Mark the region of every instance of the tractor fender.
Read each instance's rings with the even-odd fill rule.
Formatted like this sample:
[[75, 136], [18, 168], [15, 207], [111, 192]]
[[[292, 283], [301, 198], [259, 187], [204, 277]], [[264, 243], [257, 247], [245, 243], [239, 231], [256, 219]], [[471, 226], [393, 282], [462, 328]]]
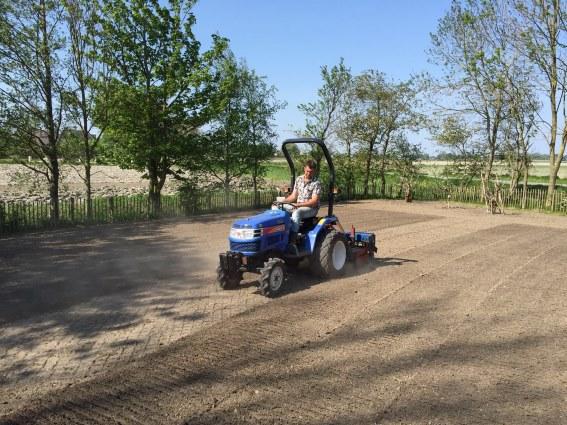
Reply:
[[308, 232], [308, 238], [310, 253], [314, 253], [317, 242], [320, 237], [325, 234], [325, 230], [330, 226], [332, 226], [338, 223], [337, 217], [333, 216], [328, 216], [320, 219], [317, 224], [312, 230]]

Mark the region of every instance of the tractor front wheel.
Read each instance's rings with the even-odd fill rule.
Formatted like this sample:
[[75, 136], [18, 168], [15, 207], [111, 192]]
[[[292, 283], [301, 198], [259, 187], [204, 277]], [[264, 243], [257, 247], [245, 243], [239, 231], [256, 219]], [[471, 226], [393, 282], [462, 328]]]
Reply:
[[272, 297], [277, 296], [283, 288], [286, 276], [285, 269], [285, 264], [283, 260], [278, 258], [271, 258], [266, 262], [264, 263], [264, 267], [260, 269], [259, 288], [260, 293], [265, 296]]
[[242, 278], [242, 272], [238, 272], [237, 276], [230, 276], [228, 272], [219, 265], [217, 268], [217, 281], [220, 287], [225, 290], [234, 289], [238, 287]]

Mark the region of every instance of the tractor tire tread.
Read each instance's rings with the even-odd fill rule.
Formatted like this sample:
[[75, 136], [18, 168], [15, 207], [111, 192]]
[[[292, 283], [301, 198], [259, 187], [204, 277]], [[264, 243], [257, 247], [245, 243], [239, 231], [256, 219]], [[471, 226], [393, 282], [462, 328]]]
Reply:
[[[321, 239], [316, 248], [315, 255], [315, 267], [320, 277], [325, 278], [338, 276], [344, 274], [346, 267], [344, 267], [340, 270], [335, 270], [332, 263], [332, 250], [336, 240], [344, 238], [337, 230], [332, 230], [324, 235]], [[348, 246], [345, 242], [345, 246], [348, 250]]]
[[270, 279], [270, 274], [272, 269], [276, 264], [280, 263], [285, 270], [285, 263], [282, 259], [278, 258], [269, 258], [268, 261], [264, 262], [264, 267], [260, 269], [259, 286], [259, 290], [260, 294], [269, 297], [274, 297], [280, 293], [283, 286], [283, 284], [278, 291], [274, 292], [270, 287], [269, 283]]
[[240, 278], [238, 280], [229, 277], [227, 272], [219, 265], [217, 268], [217, 282], [221, 289], [225, 290], [236, 289], [239, 285], [242, 278], [242, 273], [238, 274]]

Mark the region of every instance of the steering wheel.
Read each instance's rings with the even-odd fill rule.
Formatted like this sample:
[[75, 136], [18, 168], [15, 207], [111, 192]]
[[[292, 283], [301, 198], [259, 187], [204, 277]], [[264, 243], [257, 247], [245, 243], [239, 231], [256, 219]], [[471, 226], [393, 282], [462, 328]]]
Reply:
[[279, 210], [286, 210], [282, 207], [285, 205], [290, 205], [295, 208], [297, 208], [296, 207], [295, 203], [289, 202], [278, 201], [274, 201], [272, 204], [273, 206], [277, 206]]

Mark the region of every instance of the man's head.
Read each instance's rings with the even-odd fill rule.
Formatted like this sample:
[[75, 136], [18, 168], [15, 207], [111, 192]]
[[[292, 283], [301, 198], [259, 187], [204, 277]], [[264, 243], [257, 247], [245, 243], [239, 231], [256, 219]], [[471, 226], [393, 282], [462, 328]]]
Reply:
[[308, 159], [304, 164], [304, 178], [307, 180], [312, 180], [315, 175], [317, 165], [315, 161], [311, 159]]

